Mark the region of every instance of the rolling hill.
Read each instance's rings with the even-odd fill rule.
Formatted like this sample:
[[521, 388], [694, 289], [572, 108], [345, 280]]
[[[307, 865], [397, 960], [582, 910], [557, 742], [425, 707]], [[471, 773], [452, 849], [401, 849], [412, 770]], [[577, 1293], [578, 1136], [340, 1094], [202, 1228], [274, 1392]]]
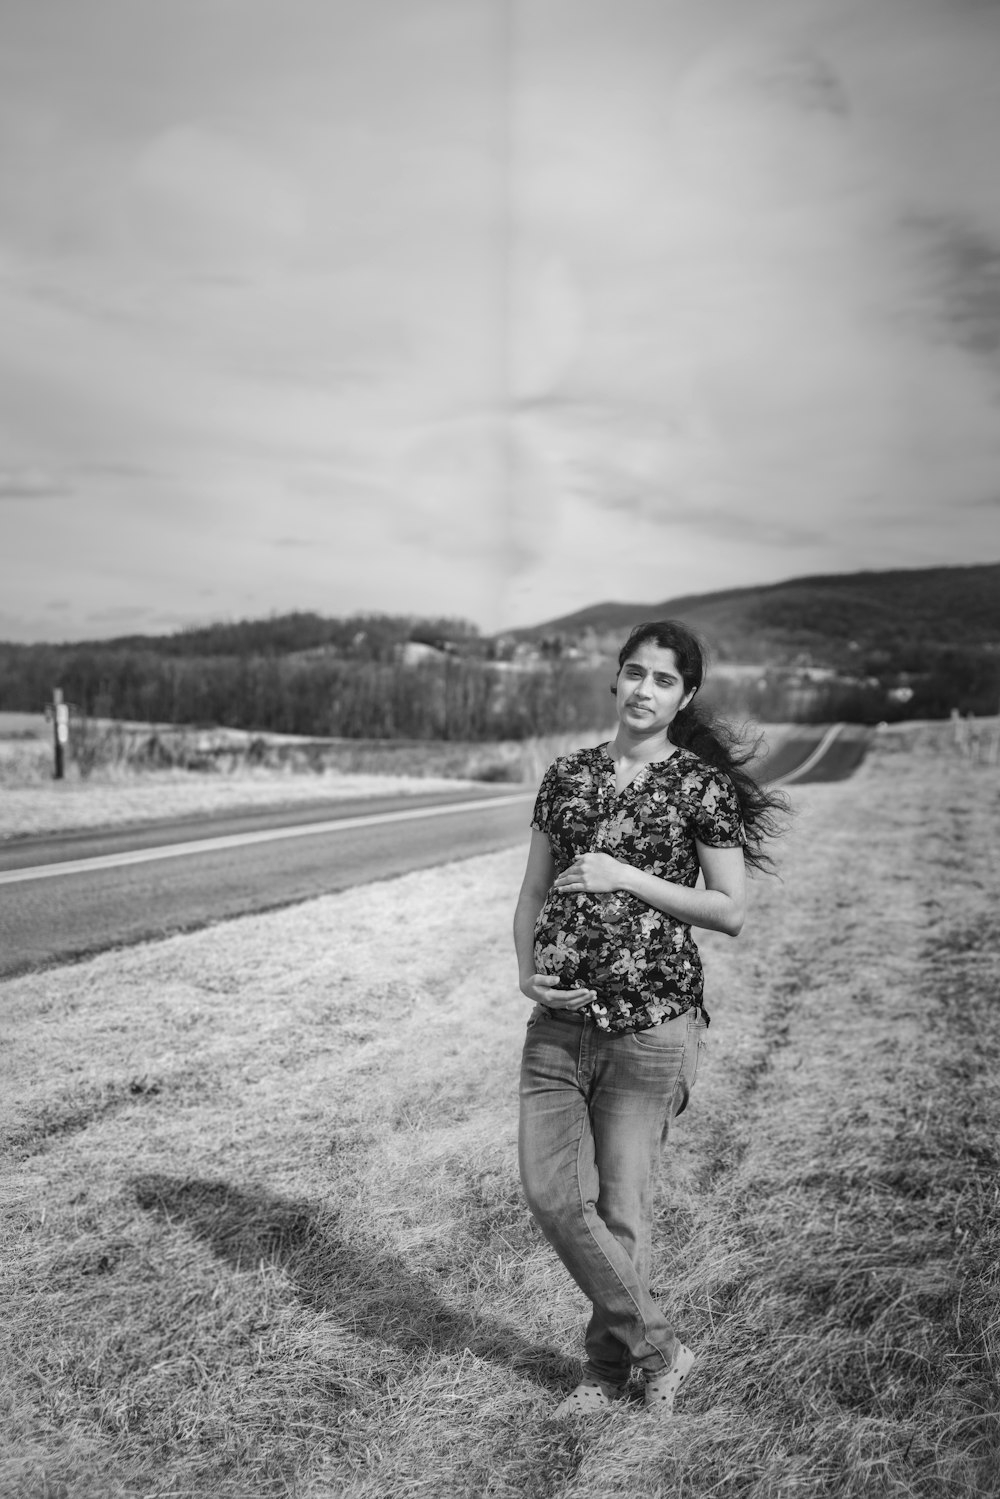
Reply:
[[679, 616], [707, 639], [719, 661], [784, 663], [802, 657], [833, 666], [884, 654], [895, 658], [922, 648], [1000, 648], [1000, 563], [973, 566], [862, 572], [796, 578], [776, 584], [673, 597], [658, 603], [603, 602], [511, 633], [526, 641], [557, 637], [567, 640], [589, 633], [600, 641], [612, 636], [618, 641], [640, 620]]

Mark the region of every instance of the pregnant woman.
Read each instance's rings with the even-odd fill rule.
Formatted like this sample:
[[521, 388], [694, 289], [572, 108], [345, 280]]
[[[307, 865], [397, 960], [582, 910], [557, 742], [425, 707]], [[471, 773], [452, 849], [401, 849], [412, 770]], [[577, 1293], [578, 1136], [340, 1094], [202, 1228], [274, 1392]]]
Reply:
[[521, 1068], [519, 1156], [522, 1183], [531, 1212], [568, 1271], [592, 1303], [581, 1382], [556, 1410], [557, 1415], [599, 1410], [623, 1395], [633, 1368], [642, 1371], [646, 1409], [664, 1416], [695, 1360], [649, 1291], [653, 1189], [657, 1163], [671, 1120], [686, 1107], [709, 1020], [703, 1004], [703, 974], [691, 926], [738, 935], [744, 922], [747, 866], [767, 866], [761, 845], [784, 798], [762, 789], [743, 767], [750, 754], [692, 706], [705, 674], [704, 653], [696, 636], [678, 620], [639, 624], [620, 651], [615, 693], [618, 724], [615, 740], [556, 759], [543, 776], [535, 807], [528, 859], [513, 925], [522, 993], [535, 1003], [527, 1028]]

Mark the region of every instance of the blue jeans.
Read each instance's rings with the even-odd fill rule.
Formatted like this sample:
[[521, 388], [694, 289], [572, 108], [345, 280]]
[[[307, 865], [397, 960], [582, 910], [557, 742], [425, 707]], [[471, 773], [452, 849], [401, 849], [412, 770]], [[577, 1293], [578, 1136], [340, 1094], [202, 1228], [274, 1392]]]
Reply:
[[531, 1214], [594, 1308], [585, 1334], [586, 1377], [617, 1385], [627, 1381], [632, 1365], [652, 1373], [671, 1367], [680, 1341], [649, 1290], [652, 1212], [657, 1163], [672, 1119], [684, 1109], [694, 1082], [706, 1024], [702, 1011], [696, 1009], [647, 1030], [614, 1034], [603, 1032], [589, 1016], [561, 1014], [537, 1005], [528, 1022], [521, 1067], [519, 1153], [521, 1179]]

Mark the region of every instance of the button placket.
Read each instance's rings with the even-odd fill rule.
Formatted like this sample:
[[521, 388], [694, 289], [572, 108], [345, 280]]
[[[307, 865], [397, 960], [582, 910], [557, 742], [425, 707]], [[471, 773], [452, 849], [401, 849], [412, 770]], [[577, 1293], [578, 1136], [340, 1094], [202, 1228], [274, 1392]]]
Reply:
[[[609, 766], [598, 786], [599, 819], [596, 826], [593, 847], [594, 851], [605, 851], [605, 836], [611, 822], [617, 813], [617, 804], [620, 797], [615, 784], [613, 764]], [[618, 925], [624, 918], [624, 909], [618, 891], [602, 892], [598, 902], [603, 924], [612, 927]]]

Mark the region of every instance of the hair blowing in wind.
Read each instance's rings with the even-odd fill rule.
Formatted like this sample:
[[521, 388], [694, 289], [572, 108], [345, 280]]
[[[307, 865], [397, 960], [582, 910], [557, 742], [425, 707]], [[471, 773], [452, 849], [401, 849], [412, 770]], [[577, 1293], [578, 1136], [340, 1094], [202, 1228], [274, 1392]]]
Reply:
[[785, 794], [762, 786], [747, 768], [759, 747], [761, 735], [751, 739], [725, 721], [712, 715], [700, 705], [697, 695], [705, 680], [708, 654], [705, 645], [689, 627], [677, 619], [646, 621], [635, 626], [618, 654], [619, 671], [642, 644], [649, 643], [673, 651], [686, 691], [695, 693], [694, 698], [676, 714], [667, 733], [671, 743], [692, 752], [731, 779], [738, 800], [746, 832], [745, 858], [748, 867], [773, 873], [774, 862], [764, 849], [765, 841], [782, 833], [790, 808]]

